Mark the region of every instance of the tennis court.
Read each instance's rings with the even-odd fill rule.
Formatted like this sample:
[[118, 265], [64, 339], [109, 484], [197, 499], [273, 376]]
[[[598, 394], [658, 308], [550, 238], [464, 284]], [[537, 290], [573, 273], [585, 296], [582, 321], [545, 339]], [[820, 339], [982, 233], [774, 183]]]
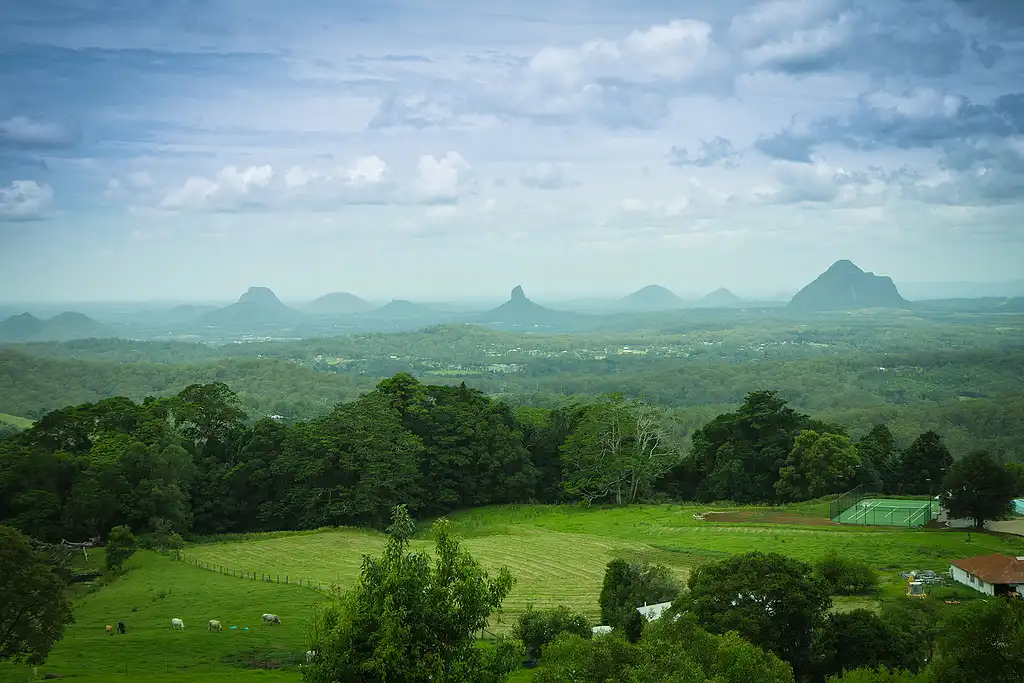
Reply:
[[874, 498], [865, 498], [841, 512], [833, 521], [845, 524], [915, 527], [922, 526], [938, 516], [940, 511], [939, 502], [935, 500]]

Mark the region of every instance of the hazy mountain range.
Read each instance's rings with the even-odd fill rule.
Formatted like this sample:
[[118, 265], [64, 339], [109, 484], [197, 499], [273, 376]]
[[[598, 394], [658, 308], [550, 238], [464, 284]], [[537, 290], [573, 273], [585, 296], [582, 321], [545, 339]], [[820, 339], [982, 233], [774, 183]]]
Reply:
[[104, 316], [102, 323], [80, 312], [66, 311], [45, 319], [22, 311], [0, 321], [0, 343], [59, 341], [92, 337], [186, 335], [227, 339], [248, 336], [318, 336], [362, 330], [373, 331], [411, 330], [434, 324], [471, 323], [502, 328], [570, 331], [607, 325], [612, 318], [627, 327], [632, 323], [638, 328], [652, 316], [694, 315], [696, 310], [757, 310], [774, 308], [799, 313], [877, 308], [1024, 313], [1024, 297], [964, 297], [914, 302], [905, 299], [891, 278], [864, 271], [849, 260], [837, 261], [787, 301], [746, 301], [724, 287], [695, 300], [686, 300], [663, 286], [651, 284], [618, 299], [589, 298], [544, 306], [529, 299], [522, 286], [516, 285], [506, 302], [488, 310], [469, 310], [445, 303], [429, 304], [397, 299], [380, 306], [347, 292], [334, 292], [297, 306], [286, 305], [267, 287], [253, 286], [229, 305], [184, 304], [162, 309], [137, 310], [123, 304], [117, 316]]

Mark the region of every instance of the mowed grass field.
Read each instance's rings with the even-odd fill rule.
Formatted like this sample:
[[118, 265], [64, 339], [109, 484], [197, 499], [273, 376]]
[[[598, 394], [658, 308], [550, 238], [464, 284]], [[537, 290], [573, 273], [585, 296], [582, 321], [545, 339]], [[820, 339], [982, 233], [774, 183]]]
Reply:
[[[306, 628], [314, 606], [327, 596], [294, 584], [276, 583], [277, 575], [348, 587], [356, 581], [363, 554], [377, 555], [384, 546], [384, 535], [354, 528], [312, 532], [257, 534], [211, 540], [190, 546], [185, 554], [210, 566], [274, 575], [275, 582], [252, 581], [211, 571], [150, 552], [136, 553], [127, 572], [99, 588], [74, 587], [76, 619], [38, 674], [55, 673], [83, 683], [138, 680], [187, 683], [300, 682], [300, 665], [306, 648]], [[573, 506], [507, 506], [474, 510], [451, 516], [452, 528], [465, 546], [490, 570], [506, 565], [519, 580], [500, 617], [492, 622], [493, 631], [506, 631], [527, 605], [565, 604], [599, 621], [598, 601], [605, 564], [613, 557], [644, 559], [669, 565], [682, 579], [698, 564], [751, 550], [776, 551], [810, 561], [833, 549], [850, 556], [867, 558], [888, 579], [887, 593], [902, 593], [898, 571], [913, 569], [946, 570], [951, 559], [995, 552], [1024, 554], [1024, 539], [1008, 537], [960, 532], [822, 525], [828, 504], [812, 503], [780, 509], [669, 505], [589, 510]], [[29, 681], [33, 674], [31, 667], [0, 664], [0, 682]], [[878, 606], [870, 596], [836, 599], [837, 610]], [[282, 627], [262, 627], [259, 616], [266, 611], [281, 615]], [[127, 635], [105, 636], [104, 625], [126, 621]], [[412, 545], [425, 551], [433, 546], [426, 525]], [[226, 626], [223, 633], [208, 633], [205, 623], [213, 617]], [[524, 683], [533, 679], [532, 670], [518, 670], [509, 682]], [[89, 569], [102, 569], [103, 552], [92, 552]], [[169, 620], [180, 616], [187, 626], [183, 632], [172, 631]], [[694, 514], [716, 512], [699, 521]]]
[[[463, 545], [490, 571], [507, 565], [518, 581], [499, 616], [492, 621], [492, 629], [505, 630], [530, 603], [540, 607], [563, 603], [599, 621], [598, 599], [606, 563], [614, 557], [642, 559], [667, 565], [684, 580], [693, 566], [733, 554], [756, 550], [781, 553], [811, 562], [831, 550], [853, 557], [866, 558], [894, 582], [899, 571], [915, 569], [946, 570], [951, 559], [991, 553], [1024, 554], [1024, 540], [1008, 538], [957, 531], [914, 530], [819, 524], [827, 514], [827, 503], [796, 506], [785, 512], [788, 519], [805, 519], [807, 524], [773, 524], [768, 510], [752, 508], [731, 508], [750, 517], [748, 522], [715, 522], [712, 514], [704, 521], [694, 519], [695, 513], [726, 512], [729, 508], [668, 505], [607, 509], [570, 506], [508, 506], [480, 509], [451, 516], [451, 522]], [[243, 571], [302, 578], [326, 585], [351, 586], [358, 576], [363, 554], [377, 555], [384, 546], [385, 536], [364, 530], [338, 529], [313, 533], [250, 535], [244, 541], [220, 540], [191, 547], [185, 552], [199, 562]], [[416, 550], [428, 550], [433, 545], [426, 533], [412, 543]]]
[[20, 429], [27, 429], [33, 425], [33, 421], [29, 419], [8, 414], [0, 413], [0, 424], [9, 424], [19, 428]]

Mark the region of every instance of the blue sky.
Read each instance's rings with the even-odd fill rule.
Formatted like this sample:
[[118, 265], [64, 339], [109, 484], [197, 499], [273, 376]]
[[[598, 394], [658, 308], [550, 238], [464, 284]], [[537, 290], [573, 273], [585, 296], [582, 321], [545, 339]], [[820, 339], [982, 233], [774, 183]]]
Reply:
[[0, 38], [0, 300], [214, 299], [235, 297], [250, 285], [265, 285], [289, 300], [344, 290], [372, 298], [502, 297], [517, 283], [532, 297], [627, 293], [651, 282], [698, 294], [724, 285], [748, 297], [795, 290], [840, 257], [901, 281], [1001, 280], [1021, 276], [1024, 249], [1024, 3], [1017, 0], [676, 0], [469, 1], [7, 0]]

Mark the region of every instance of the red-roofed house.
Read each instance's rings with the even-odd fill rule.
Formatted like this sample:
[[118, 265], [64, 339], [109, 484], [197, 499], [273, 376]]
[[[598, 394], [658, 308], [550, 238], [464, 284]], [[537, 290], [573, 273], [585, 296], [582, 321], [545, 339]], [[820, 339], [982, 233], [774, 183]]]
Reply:
[[1012, 591], [1024, 594], [1024, 558], [997, 554], [988, 555], [956, 560], [951, 563], [950, 572], [953, 579], [958, 582], [988, 595], [1004, 595]]

